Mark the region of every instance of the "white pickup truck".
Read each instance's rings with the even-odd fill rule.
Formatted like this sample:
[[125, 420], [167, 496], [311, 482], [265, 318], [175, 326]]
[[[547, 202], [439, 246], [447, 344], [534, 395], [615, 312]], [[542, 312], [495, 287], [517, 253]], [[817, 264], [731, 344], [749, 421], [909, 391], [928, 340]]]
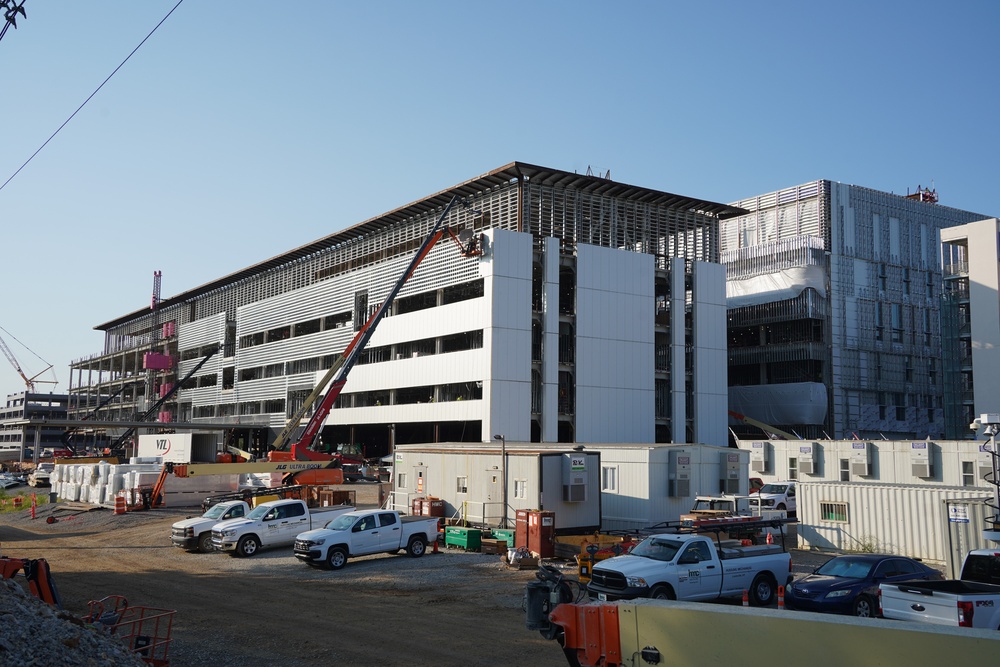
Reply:
[[266, 502], [259, 505], [241, 519], [233, 519], [216, 524], [212, 529], [212, 545], [217, 550], [227, 552], [232, 556], [249, 557], [257, 553], [259, 549], [292, 545], [299, 533], [322, 525], [341, 514], [355, 510], [353, 506], [345, 505], [310, 509], [303, 500], [285, 499]]
[[174, 523], [171, 528], [171, 541], [174, 546], [190, 551], [208, 552], [213, 550], [212, 541], [212, 530], [215, 525], [223, 521], [236, 518], [242, 518], [251, 510], [247, 502], [234, 500], [217, 504], [208, 509], [203, 515], [196, 517], [190, 517]]
[[651, 535], [634, 547], [629, 554], [608, 559], [593, 568], [588, 590], [591, 597], [603, 600], [646, 598], [694, 601], [740, 596], [746, 591], [752, 604], [767, 607], [775, 598], [779, 581], [783, 586], [790, 580], [791, 560], [789, 554], [777, 546], [759, 546], [719, 548], [713, 540], [705, 535], [667, 533]]
[[883, 584], [878, 588], [883, 617], [890, 619], [920, 621], [935, 624], [1000, 630], [1000, 549], [982, 549], [972, 551], [967, 555], [960, 579], [954, 580]]
[[350, 557], [379, 553], [395, 553], [404, 548], [411, 557], [418, 557], [424, 554], [428, 545], [438, 539], [438, 519], [419, 516], [404, 516], [395, 511], [379, 510], [363, 510], [350, 512], [340, 515], [321, 529], [304, 532], [295, 539], [294, 554], [296, 558], [311, 565], [325, 565], [334, 571], [343, 568]]

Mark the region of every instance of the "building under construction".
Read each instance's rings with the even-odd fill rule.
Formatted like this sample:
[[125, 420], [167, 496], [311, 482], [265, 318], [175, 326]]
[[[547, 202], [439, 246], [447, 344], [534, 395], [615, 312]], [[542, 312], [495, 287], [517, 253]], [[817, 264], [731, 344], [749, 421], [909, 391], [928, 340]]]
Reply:
[[221, 421], [246, 423], [244, 448], [265, 448], [386, 296], [450, 201], [457, 196], [467, 205], [448, 210], [444, 223], [482, 251], [461, 254], [452, 243], [437, 243], [402, 288], [354, 369], [323, 430], [324, 443], [357, 447], [367, 456], [384, 456], [394, 443], [483, 442], [498, 434], [520, 442], [697, 442], [726, 445], [725, 273], [719, 262], [719, 220], [744, 211], [732, 206], [523, 163], [513, 163], [188, 291], [164, 299], [95, 327], [105, 333], [104, 350], [72, 364], [70, 416], [97, 413], [101, 419], [126, 419], [150, 412], [160, 423]]
[[938, 205], [935, 192], [919, 188], [916, 194], [903, 196], [822, 180], [733, 203], [749, 212], [721, 222], [721, 258], [727, 269], [730, 405], [733, 410], [807, 438], [907, 439], [944, 436], [948, 412], [942, 400], [943, 366], [941, 316], [942, 288], [939, 236], [941, 229], [989, 217]]

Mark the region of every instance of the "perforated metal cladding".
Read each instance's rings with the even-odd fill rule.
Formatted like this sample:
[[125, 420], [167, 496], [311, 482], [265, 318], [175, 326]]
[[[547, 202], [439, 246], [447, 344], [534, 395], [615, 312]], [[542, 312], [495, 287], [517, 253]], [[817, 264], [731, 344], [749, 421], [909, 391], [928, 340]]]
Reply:
[[552, 236], [561, 239], [563, 252], [571, 252], [577, 243], [629, 250], [656, 255], [657, 268], [666, 269], [666, 257], [683, 257], [690, 261], [718, 262], [718, 221], [716, 217], [696, 211], [571, 189], [537, 185], [529, 182], [524, 185], [525, 200], [522, 205], [526, 230], [533, 234], [536, 249], [541, 250], [542, 239]]

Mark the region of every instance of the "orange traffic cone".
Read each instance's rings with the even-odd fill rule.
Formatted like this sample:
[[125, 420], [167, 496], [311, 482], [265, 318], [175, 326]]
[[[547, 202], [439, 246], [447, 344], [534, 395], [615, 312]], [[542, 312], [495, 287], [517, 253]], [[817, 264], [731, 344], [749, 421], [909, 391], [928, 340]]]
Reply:
[[785, 591], [784, 586], [779, 585], [777, 593], [777, 603], [778, 609], [785, 609], [784, 599], [784, 595]]
[[433, 542], [433, 549], [432, 553], [434, 554], [438, 554], [439, 553], [438, 540], [436, 537]]
[[749, 606], [749, 602], [748, 591], [744, 589], [742, 599], [742, 603], [744, 607], [748, 607]]

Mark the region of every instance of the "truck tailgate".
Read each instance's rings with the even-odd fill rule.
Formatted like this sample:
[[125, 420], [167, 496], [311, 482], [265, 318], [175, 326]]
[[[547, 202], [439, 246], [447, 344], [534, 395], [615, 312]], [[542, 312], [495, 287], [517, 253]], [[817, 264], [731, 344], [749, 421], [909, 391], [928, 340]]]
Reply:
[[959, 624], [956, 598], [954, 594], [935, 592], [916, 584], [881, 584], [880, 590], [883, 615], [887, 618], [899, 620], [916, 621], [957, 626]]

